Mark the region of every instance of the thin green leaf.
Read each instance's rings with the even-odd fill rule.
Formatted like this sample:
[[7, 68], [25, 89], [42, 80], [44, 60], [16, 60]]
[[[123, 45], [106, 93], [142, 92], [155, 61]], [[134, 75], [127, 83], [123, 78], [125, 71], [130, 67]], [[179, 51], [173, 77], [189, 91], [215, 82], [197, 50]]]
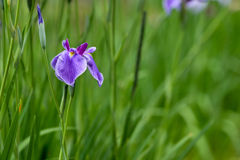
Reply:
[[138, 150], [137, 150], [135, 155], [133, 159], [134, 160], [138, 159], [138, 156], [142, 153], [144, 149], [147, 145], [154, 134], [155, 134], [156, 130], [153, 130], [148, 136], [142, 144], [141, 147], [140, 145]]
[[[61, 128], [57, 127], [52, 127], [54, 128], [48, 128], [40, 131], [40, 136], [43, 136], [54, 132], [58, 132], [61, 131]], [[19, 145], [19, 154], [26, 146], [27, 148], [27, 144], [28, 145], [30, 141], [30, 137], [28, 137], [22, 141]], [[74, 127], [67, 127], [67, 130], [76, 130], [76, 128]]]
[[191, 142], [179, 157], [178, 160], [181, 160], [185, 158], [194, 146], [198, 141], [206, 132], [213, 124], [213, 121], [210, 121], [201, 131]]
[[35, 124], [36, 118], [34, 114], [34, 116], [33, 123], [31, 131], [30, 139], [29, 148], [28, 146], [27, 160], [31, 160], [31, 158], [34, 147], [33, 147], [35, 139], [35, 130], [36, 132]]
[[17, 26], [18, 34], [18, 40], [20, 48], [22, 49], [22, 37], [21, 32], [19, 26]]
[[163, 160], [167, 160], [172, 159], [175, 154], [176, 156], [176, 153], [180, 150], [178, 149], [182, 149], [181, 148], [192, 136], [192, 134], [189, 134], [187, 135], [180, 140], [177, 144], [173, 146], [169, 152], [163, 157]]
[[123, 39], [120, 47], [116, 55], [115, 56], [115, 63], [117, 63], [122, 53], [122, 51], [124, 47], [125, 41], [128, 35], [129, 34], [126, 34]]
[[16, 81], [15, 80], [17, 75], [18, 67], [17, 67], [14, 73], [14, 75], [13, 75], [7, 91], [6, 97], [3, 104], [0, 114], [0, 128], [2, 128], [3, 122], [6, 114], [8, 103], [9, 105], [9, 101], [13, 90], [14, 85]]
[[26, 114], [27, 110], [28, 110], [32, 95], [33, 91], [33, 89], [31, 89], [31, 91], [25, 104], [22, 110], [22, 112], [20, 116], [20, 124], [21, 124], [23, 119]]
[[6, 138], [5, 144], [3, 150], [1, 159], [4, 160], [9, 160], [11, 157], [13, 149], [16, 136], [17, 130], [18, 130], [19, 114], [19, 107], [17, 107], [10, 129], [8, 133], [7, 140]]

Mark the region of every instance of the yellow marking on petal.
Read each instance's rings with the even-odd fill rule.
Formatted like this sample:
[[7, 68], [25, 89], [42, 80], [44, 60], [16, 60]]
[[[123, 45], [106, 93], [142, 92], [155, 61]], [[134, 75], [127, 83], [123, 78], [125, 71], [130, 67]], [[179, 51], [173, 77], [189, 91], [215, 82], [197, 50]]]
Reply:
[[86, 54], [88, 54], [92, 57], [93, 56], [89, 53]]
[[71, 58], [75, 53], [74, 52], [70, 52], [69, 54]]

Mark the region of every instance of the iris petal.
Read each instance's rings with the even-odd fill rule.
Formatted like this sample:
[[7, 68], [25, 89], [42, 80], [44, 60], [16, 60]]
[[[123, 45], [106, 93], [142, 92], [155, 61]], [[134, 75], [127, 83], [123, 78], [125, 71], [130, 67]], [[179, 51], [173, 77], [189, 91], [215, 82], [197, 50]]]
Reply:
[[102, 85], [104, 78], [102, 74], [103, 73], [100, 73], [91, 55], [89, 54], [85, 54], [83, 55], [84, 57], [87, 61], [87, 66], [89, 70], [92, 75], [98, 82], [99, 87]]
[[75, 54], [70, 58], [69, 53], [70, 52], [64, 52], [64, 53], [60, 55], [55, 66], [55, 68], [56, 74], [58, 79], [64, 82], [69, 85], [74, 86], [75, 80], [75, 79], [83, 73], [84, 73], [87, 68], [87, 63], [85, 59], [81, 55]]
[[85, 43], [81, 45], [77, 48], [78, 54], [83, 55], [83, 54], [86, 50], [88, 45], [88, 43]]
[[64, 51], [60, 53], [52, 59], [51, 64], [52, 67], [55, 71], [55, 67], [58, 59], [60, 55], [66, 53], [64, 52], [69, 52], [65, 50], [66, 51]]
[[68, 39], [64, 40], [62, 42], [63, 47], [68, 51], [70, 50], [70, 46], [68, 40]]
[[95, 52], [96, 48], [97, 47], [90, 47], [89, 49], [84, 52], [87, 53], [91, 53]]

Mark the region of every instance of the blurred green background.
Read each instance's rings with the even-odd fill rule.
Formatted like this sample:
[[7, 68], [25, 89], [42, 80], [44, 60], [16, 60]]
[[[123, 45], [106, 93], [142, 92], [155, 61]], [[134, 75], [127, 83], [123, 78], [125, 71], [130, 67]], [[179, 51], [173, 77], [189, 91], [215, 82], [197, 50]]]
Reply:
[[[181, 19], [181, 12], [174, 10], [168, 17], [164, 12], [161, 0], [125, 0], [117, 1], [115, 7], [115, 43], [116, 53], [123, 46], [116, 68], [116, 102], [115, 117], [117, 148], [115, 159], [153, 159], [236, 160], [240, 159], [240, 40], [240, 1], [235, 0], [228, 6], [223, 6], [216, 2], [210, 2], [205, 10], [196, 15], [186, 10], [184, 17], [184, 23]], [[98, 49], [92, 55], [99, 70], [104, 76], [104, 83], [100, 88], [88, 70], [76, 80], [75, 94], [71, 108], [66, 137], [68, 156], [72, 159], [114, 159], [113, 150], [111, 104], [111, 65], [110, 50], [108, 44], [111, 24], [108, 20], [109, 7], [111, 3], [107, 0], [74, 0], [70, 1], [62, 0], [37, 1], [34, 7], [34, 16], [31, 29], [22, 55], [16, 80], [8, 106], [9, 110], [0, 132], [0, 148], [2, 153], [5, 144], [12, 117], [21, 98], [22, 106], [16, 139], [11, 159], [26, 159], [28, 152], [28, 144], [26, 140], [30, 135], [34, 115], [36, 115], [36, 136], [33, 148], [32, 159], [57, 159], [61, 148], [60, 137], [59, 117], [55, 108], [49, 84], [38, 33], [38, 29], [36, 5], [40, 4], [45, 25], [47, 46], [46, 48], [49, 64], [54, 57], [63, 50], [62, 41], [68, 38], [71, 47], [76, 47], [85, 42]], [[140, 35], [142, 14], [146, 10], [146, 19], [137, 86], [134, 98], [131, 98]], [[8, 52], [10, 36], [6, 35], [6, 50], [3, 52], [2, 34], [4, 30], [1, 26], [1, 37], [0, 82], [2, 83]], [[18, 25], [22, 32], [29, 19], [29, 12], [26, 0], [21, 0]], [[60, 104], [64, 84], [55, 77], [54, 70], [50, 68], [54, 90], [58, 101]], [[9, 86], [14, 70], [13, 61], [17, 58], [18, 36], [14, 40], [13, 55], [6, 84]], [[14, 20], [16, 10], [17, 0], [12, 0], [11, 7], [11, 15]], [[127, 134], [127, 138], [122, 143], [124, 130]], [[126, 120], [130, 107], [132, 110], [130, 118]], [[0, 13], [0, 19], [2, 22], [3, 12]], [[128, 127], [124, 129], [125, 120]], [[3, 91], [7, 92], [7, 86]]]

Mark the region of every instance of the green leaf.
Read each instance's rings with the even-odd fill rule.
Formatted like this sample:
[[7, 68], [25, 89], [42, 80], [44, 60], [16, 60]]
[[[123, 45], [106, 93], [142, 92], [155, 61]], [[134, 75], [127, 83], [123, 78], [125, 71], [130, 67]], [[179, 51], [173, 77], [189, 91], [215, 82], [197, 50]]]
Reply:
[[[61, 128], [57, 127], [51, 127], [53, 128], [48, 128], [40, 131], [40, 136], [43, 136], [54, 132], [58, 132], [61, 131]], [[30, 137], [28, 137], [22, 141], [19, 145], [19, 154], [26, 146], [27, 148], [27, 144], [28, 145], [30, 141]], [[67, 130], [76, 130], [76, 128], [74, 127], [67, 127]]]
[[125, 41], [127, 37], [128, 34], [126, 34], [123, 39], [120, 47], [116, 55], [115, 56], [115, 63], [117, 63], [121, 55], [122, 51], [124, 47]]
[[28, 146], [27, 160], [31, 160], [31, 156], [34, 148], [33, 144], [34, 146], [35, 137], [35, 133], [36, 129], [35, 125], [36, 119], [35, 114], [34, 116], [33, 123], [31, 131], [30, 139], [29, 148]]
[[33, 89], [32, 89], [25, 104], [22, 110], [22, 113], [20, 115], [20, 124], [21, 124], [23, 119], [26, 114], [27, 111], [29, 107], [29, 103], [30, 103], [33, 91]]
[[12, 93], [15, 81], [17, 74], [18, 69], [17, 68], [19, 67], [17, 67], [14, 73], [14, 75], [13, 75], [7, 91], [6, 97], [3, 104], [0, 114], [0, 128], [2, 128], [3, 123], [7, 109], [8, 104]]
[[180, 140], [177, 144], [173, 146], [169, 152], [162, 158], [162, 160], [166, 160], [174, 158], [173, 156], [177, 154], [176, 153], [180, 150], [178, 149], [182, 149], [181, 148], [192, 136], [192, 134], [189, 134], [187, 135]]
[[20, 48], [22, 49], [22, 37], [21, 32], [19, 26], [17, 26], [18, 34], [18, 40]]
[[138, 156], [142, 153], [144, 149], [147, 145], [154, 134], [155, 134], [156, 130], [154, 129], [143, 142], [141, 146], [138, 147], [138, 150], [137, 150], [135, 155], [133, 159], [134, 160], [138, 159]]
[[213, 121], [210, 121], [200, 132], [191, 142], [179, 157], [178, 160], [180, 160], [184, 159], [194, 146], [198, 141], [206, 132], [213, 124]]
[[17, 130], [18, 130], [19, 114], [19, 106], [16, 110], [10, 129], [8, 133], [7, 140], [6, 138], [5, 144], [3, 150], [1, 159], [4, 160], [9, 160], [11, 157], [13, 149], [16, 136]]

